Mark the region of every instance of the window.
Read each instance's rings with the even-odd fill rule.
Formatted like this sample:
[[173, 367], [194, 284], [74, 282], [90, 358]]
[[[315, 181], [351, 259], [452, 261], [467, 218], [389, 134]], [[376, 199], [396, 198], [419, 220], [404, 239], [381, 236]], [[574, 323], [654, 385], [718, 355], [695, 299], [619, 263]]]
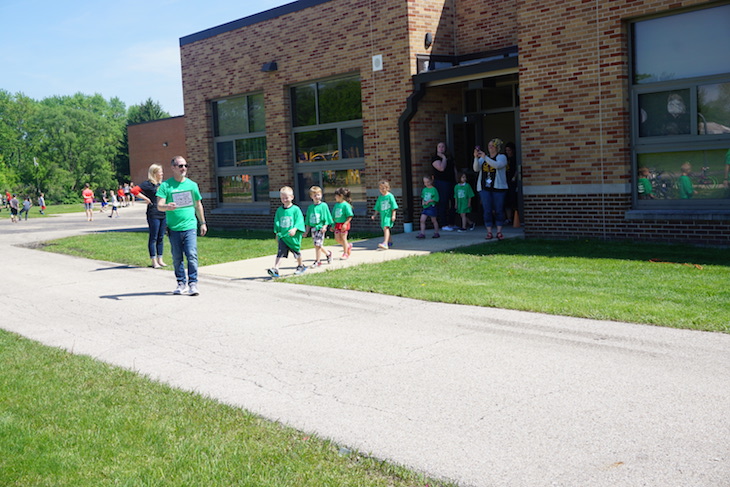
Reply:
[[632, 119], [636, 181], [634, 195], [637, 207], [642, 208], [709, 209], [730, 208], [730, 192], [724, 184], [730, 162], [730, 51], [730, 4], [635, 22], [632, 26]]
[[214, 101], [212, 105], [216, 169], [218, 178], [219, 202], [224, 203], [240, 204], [268, 201], [267, 141], [265, 131], [264, 94], [251, 94]]
[[363, 134], [361, 89], [359, 77], [350, 76], [342, 78], [320, 81], [292, 87], [291, 92], [294, 150], [295, 158], [293, 162], [297, 178], [297, 195], [300, 200], [308, 199], [308, 188], [312, 185], [321, 186], [325, 192], [325, 200], [334, 201], [331, 193], [339, 186], [348, 186], [353, 194], [353, 202], [366, 202], [365, 191], [360, 181], [364, 167], [364, 139]]

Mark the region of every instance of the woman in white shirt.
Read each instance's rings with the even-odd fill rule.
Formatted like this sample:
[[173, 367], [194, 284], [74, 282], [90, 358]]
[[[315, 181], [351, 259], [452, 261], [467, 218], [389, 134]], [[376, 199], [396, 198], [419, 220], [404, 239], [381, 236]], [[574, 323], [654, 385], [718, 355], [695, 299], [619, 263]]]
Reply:
[[487, 232], [485, 239], [489, 240], [493, 238], [492, 229], [493, 223], [496, 227], [498, 239], [503, 239], [502, 228], [504, 221], [504, 203], [508, 188], [506, 169], [508, 162], [506, 155], [502, 153], [504, 145], [501, 139], [496, 138], [489, 141], [487, 154], [476, 146], [474, 153], [473, 171], [478, 172], [477, 189], [482, 204], [484, 221]]

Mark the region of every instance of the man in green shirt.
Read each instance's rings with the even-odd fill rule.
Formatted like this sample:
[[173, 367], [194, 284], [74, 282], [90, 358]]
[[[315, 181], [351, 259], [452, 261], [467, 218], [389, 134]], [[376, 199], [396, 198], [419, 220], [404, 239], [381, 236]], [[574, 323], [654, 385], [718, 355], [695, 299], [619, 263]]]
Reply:
[[[199, 293], [197, 285], [198, 279], [197, 228], [200, 223], [200, 236], [207, 234], [207, 229], [201, 195], [197, 183], [187, 178], [188, 163], [182, 156], [175, 156], [170, 163], [173, 177], [161, 183], [156, 193], [158, 210], [166, 212], [167, 223], [173, 259], [173, 263], [177, 284], [174, 294], [181, 295], [187, 290], [189, 295], [196, 297]], [[186, 277], [183, 254], [187, 260], [187, 275]]]

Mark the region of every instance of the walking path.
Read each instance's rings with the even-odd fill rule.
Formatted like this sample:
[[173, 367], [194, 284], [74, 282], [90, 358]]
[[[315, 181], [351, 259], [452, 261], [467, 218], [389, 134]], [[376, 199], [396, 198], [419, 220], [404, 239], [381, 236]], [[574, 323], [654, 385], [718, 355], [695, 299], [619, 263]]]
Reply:
[[[16, 225], [0, 219], [0, 306], [3, 328], [41, 342], [137, 371], [174, 386], [204, 394], [353, 448], [468, 486], [727, 486], [730, 475], [730, 335], [725, 335], [467, 306], [431, 303], [374, 294], [257, 280], [269, 264], [252, 266], [249, 280], [239, 268], [226, 277], [218, 268], [202, 272], [199, 297], [173, 296], [174, 279], [171, 273], [37, 251], [21, 245], [86, 231], [111, 231], [146, 226], [141, 210], [124, 208], [119, 219], [100, 218], [88, 224], [82, 214], [31, 220]], [[389, 258], [399, 251], [419, 251], [407, 235], [397, 236], [394, 251], [356, 250], [355, 255]], [[449, 236], [421, 243], [435, 246], [459, 238], [479, 238], [478, 232]]]

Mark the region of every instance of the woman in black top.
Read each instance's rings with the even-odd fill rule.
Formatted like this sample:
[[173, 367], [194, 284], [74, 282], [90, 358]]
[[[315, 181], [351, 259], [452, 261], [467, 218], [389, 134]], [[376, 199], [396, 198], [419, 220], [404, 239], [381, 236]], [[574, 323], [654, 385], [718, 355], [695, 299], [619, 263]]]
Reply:
[[147, 204], [147, 219], [149, 230], [148, 248], [153, 267], [158, 268], [166, 266], [163, 260], [163, 238], [166, 232], [166, 218], [165, 213], [158, 210], [156, 193], [159, 186], [163, 179], [163, 170], [161, 165], [153, 164], [149, 167], [148, 174], [148, 180], [133, 188], [132, 193], [136, 196], [144, 200]]
[[453, 229], [450, 226], [455, 215], [453, 193], [456, 182], [456, 170], [452, 156], [446, 152], [447, 148], [445, 142], [438, 142], [436, 152], [431, 158], [433, 168], [434, 184], [439, 194], [439, 201], [437, 204], [437, 212], [439, 225], [445, 230]]

